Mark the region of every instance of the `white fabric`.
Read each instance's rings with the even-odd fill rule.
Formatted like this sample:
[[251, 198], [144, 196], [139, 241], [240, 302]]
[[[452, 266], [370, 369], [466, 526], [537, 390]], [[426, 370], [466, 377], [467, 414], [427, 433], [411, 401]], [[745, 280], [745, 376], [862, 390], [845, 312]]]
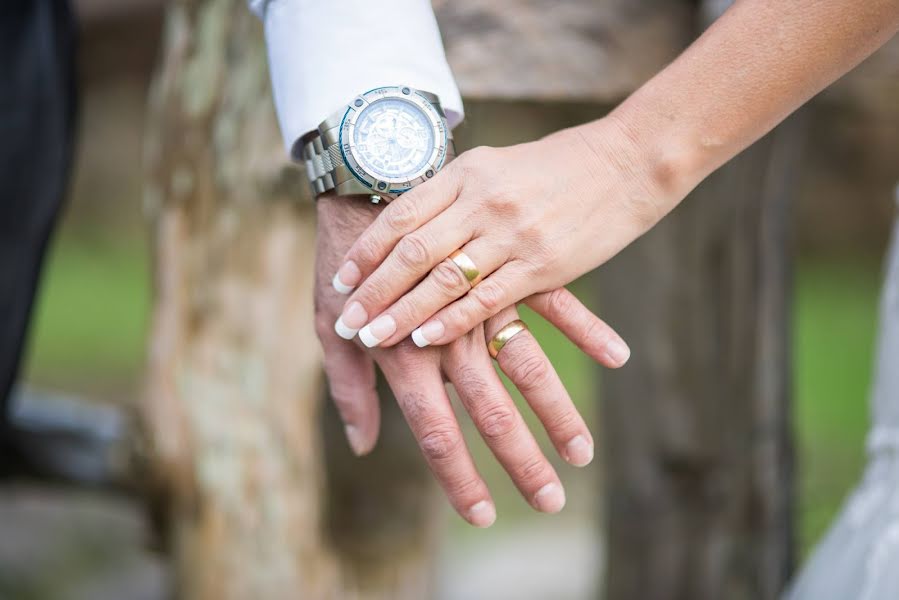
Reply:
[[285, 145], [289, 152], [300, 137], [317, 127], [320, 122], [360, 93], [386, 85], [407, 85], [438, 94], [451, 128], [461, 122], [464, 113], [459, 91], [446, 59], [438, 27], [429, 0], [249, 0], [250, 6], [263, 20], [275, 103]]

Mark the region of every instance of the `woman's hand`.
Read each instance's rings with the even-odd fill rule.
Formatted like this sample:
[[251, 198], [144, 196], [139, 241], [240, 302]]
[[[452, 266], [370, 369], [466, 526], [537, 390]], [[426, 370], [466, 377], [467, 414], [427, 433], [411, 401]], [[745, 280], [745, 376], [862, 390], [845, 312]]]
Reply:
[[[315, 296], [317, 333], [324, 351], [324, 365], [332, 398], [344, 423], [348, 440], [357, 455], [369, 453], [376, 444], [380, 422], [380, 408], [375, 389], [375, 362], [381, 368], [430, 467], [457, 512], [475, 526], [489, 526], [495, 518], [495, 508], [489, 492], [468, 451], [443, 381], [451, 381], [478, 431], [528, 503], [540, 512], [559, 512], [565, 503], [564, 489], [555, 469], [544, 455], [495, 370], [486, 345], [502, 327], [519, 318], [515, 307], [509, 307], [449, 346], [420, 350], [408, 342], [389, 348], [368, 349], [340, 338], [333, 326], [344, 300], [330, 285], [330, 275], [356, 236], [376, 217], [376, 208], [358, 199], [328, 197], [317, 200], [318, 225]], [[593, 459], [594, 443], [588, 428], [545, 354], [531, 334], [524, 330], [510, 339], [495, 358], [500, 368], [517, 387], [545, 429], [557, 452], [571, 465], [584, 466]], [[608, 344], [623, 344], [617, 334], [564, 289], [527, 298], [527, 304], [556, 327], [588, 355], [607, 366]]]
[[[336, 289], [345, 293], [361, 283], [344, 308], [336, 327], [350, 334], [360, 330], [359, 337], [367, 346], [391, 346], [412, 333], [417, 346], [450, 343], [502, 309], [532, 294], [557, 289], [604, 262], [657, 222], [673, 205], [676, 194], [656, 183], [658, 172], [644, 165], [651, 163], [618, 124], [609, 118], [581, 127], [565, 130], [538, 141], [505, 148], [477, 148], [465, 153], [432, 180], [391, 202], [351, 248], [333, 283]], [[472, 287], [459, 266], [447, 257], [459, 248], [473, 262], [483, 280]], [[627, 347], [609, 346], [611, 362], [621, 365], [629, 357]]]

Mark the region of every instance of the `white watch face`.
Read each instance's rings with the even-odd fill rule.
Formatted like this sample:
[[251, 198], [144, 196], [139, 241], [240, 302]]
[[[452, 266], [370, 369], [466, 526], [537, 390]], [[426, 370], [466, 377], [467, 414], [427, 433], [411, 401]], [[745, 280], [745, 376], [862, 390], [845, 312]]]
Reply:
[[354, 152], [362, 167], [380, 178], [394, 180], [400, 180], [411, 177], [425, 167], [435, 145], [434, 132], [427, 117], [421, 109], [413, 103], [397, 98], [386, 98], [372, 103], [363, 110], [356, 121], [353, 137]]

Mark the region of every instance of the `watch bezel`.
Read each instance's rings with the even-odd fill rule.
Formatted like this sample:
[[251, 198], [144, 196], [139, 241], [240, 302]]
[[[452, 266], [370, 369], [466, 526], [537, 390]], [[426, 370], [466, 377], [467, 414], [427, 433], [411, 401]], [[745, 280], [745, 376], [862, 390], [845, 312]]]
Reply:
[[[419, 91], [408, 86], [388, 86], [370, 90], [354, 98], [348, 105], [340, 126], [339, 145], [345, 163], [355, 178], [378, 194], [400, 194], [431, 178], [441, 168], [445, 161], [448, 147], [448, 135], [446, 123], [432, 102]], [[366, 108], [377, 101], [394, 98], [406, 101], [418, 107], [426, 117], [434, 135], [434, 148], [423, 166], [409, 177], [395, 178], [386, 178], [377, 176], [367, 171], [361, 164], [356, 154], [353, 134], [357, 120]]]

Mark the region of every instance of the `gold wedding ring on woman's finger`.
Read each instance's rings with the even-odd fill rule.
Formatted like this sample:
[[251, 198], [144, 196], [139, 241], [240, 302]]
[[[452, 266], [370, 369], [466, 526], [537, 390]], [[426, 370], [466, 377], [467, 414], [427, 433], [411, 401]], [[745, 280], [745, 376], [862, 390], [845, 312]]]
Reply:
[[523, 331], [528, 331], [527, 325], [522, 320], [514, 320], [503, 327], [495, 334], [488, 344], [488, 350], [490, 355], [493, 359], [497, 359], [498, 354], [509, 341], [515, 336]]
[[453, 262], [466, 278], [472, 288], [478, 284], [483, 278], [478, 268], [468, 255], [461, 250], [457, 250], [450, 254], [448, 258]]

